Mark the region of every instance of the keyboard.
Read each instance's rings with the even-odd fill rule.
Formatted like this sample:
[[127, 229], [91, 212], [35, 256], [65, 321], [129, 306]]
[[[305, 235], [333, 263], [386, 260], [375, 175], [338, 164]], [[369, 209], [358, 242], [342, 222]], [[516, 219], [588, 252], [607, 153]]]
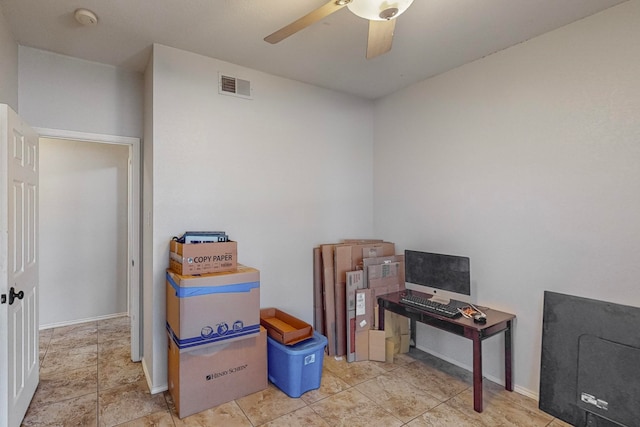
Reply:
[[461, 313], [457, 310], [457, 305], [453, 300], [448, 304], [444, 304], [421, 296], [410, 294], [406, 294], [400, 298], [400, 302], [413, 307], [448, 318], [456, 318], [461, 316]]

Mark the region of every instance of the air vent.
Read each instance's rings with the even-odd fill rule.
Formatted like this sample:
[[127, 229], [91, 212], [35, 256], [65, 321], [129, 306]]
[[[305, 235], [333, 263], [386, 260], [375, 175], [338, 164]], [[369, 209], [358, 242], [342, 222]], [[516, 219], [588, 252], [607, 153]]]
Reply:
[[235, 77], [219, 74], [219, 93], [221, 94], [235, 96], [247, 99], [252, 99], [251, 92], [250, 81], [239, 79]]

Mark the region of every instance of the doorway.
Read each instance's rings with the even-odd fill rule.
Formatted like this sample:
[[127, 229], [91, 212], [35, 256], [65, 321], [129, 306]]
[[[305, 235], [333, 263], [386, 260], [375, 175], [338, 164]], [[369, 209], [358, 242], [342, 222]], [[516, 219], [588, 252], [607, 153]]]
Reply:
[[[41, 193], [41, 229], [41, 262], [48, 252], [53, 255], [41, 265], [42, 273], [50, 272], [49, 276], [41, 275], [41, 325], [56, 326], [106, 318], [125, 313], [129, 315], [131, 322], [131, 357], [133, 361], [141, 361], [140, 322], [139, 245], [140, 178], [140, 142], [138, 138], [123, 137], [47, 129], [36, 129], [40, 136], [41, 146], [41, 165], [46, 155], [46, 165], [53, 164], [50, 175], [41, 166], [41, 183], [44, 187]], [[55, 226], [45, 226], [47, 213], [44, 208], [55, 218]], [[56, 190], [45, 194], [47, 186]], [[59, 307], [67, 305], [61, 314]]]

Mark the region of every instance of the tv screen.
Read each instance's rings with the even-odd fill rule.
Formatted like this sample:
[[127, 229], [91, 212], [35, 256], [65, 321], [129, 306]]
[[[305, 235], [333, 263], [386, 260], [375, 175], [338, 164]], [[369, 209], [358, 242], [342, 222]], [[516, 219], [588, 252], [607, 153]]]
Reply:
[[409, 250], [405, 250], [405, 278], [406, 282], [427, 287], [431, 290], [441, 290], [464, 295], [471, 295], [470, 276], [470, 262], [468, 257], [432, 253]]
[[640, 308], [546, 291], [544, 297], [542, 346], [539, 408], [544, 411], [575, 426], [609, 427], [618, 426], [637, 426], [640, 419], [640, 336], [637, 329], [640, 324]]

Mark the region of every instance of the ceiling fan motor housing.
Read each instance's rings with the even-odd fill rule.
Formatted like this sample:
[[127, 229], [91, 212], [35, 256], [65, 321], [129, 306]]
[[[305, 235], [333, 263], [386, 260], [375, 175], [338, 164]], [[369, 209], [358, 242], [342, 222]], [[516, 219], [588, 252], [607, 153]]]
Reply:
[[370, 20], [383, 21], [393, 19], [397, 17], [405, 11], [413, 2], [413, 0], [358, 0], [352, 0], [347, 3], [347, 7], [351, 12], [360, 17]]

